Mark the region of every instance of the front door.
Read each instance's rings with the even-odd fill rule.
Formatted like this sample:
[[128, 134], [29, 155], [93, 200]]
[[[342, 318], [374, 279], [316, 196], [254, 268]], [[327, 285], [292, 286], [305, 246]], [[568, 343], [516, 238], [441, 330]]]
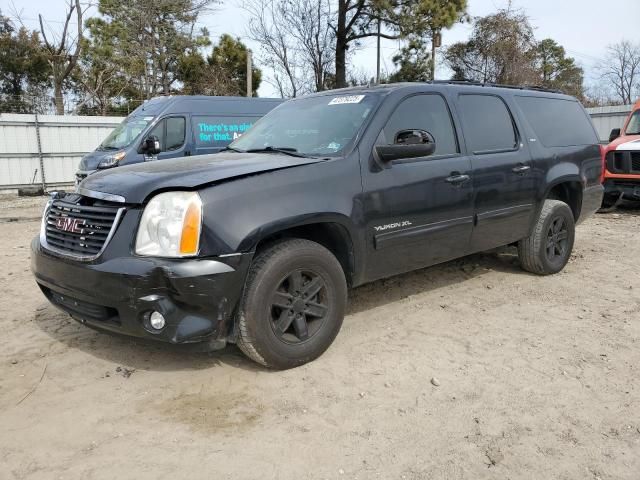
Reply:
[[152, 157], [146, 156], [144, 161], [157, 160], [161, 160], [191, 155], [191, 153], [188, 147], [187, 136], [187, 123], [184, 116], [171, 116], [161, 119], [147, 136], [156, 136], [160, 142], [160, 153]]
[[504, 100], [497, 95], [485, 94], [465, 94], [457, 95], [457, 105], [462, 121], [463, 133], [472, 165], [473, 177], [475, 225], [471, 239], [470, 252], [481, 251], [508, 244], [528, 236], [535, 209], [535, 201], [537, 180], [529, 152], [523, 144], [520, 133], [513, 116]]
[[433, 155], [426, 157], [395, 160], [383, 168], [363, 171], [364, 203], [367, 231], [367, 279], [371, 280], [427, 266], [463, 255], [468, 247], [473, 221], [471, 167], [469, 158], [461, 154], [450, 112], [446, 101], [440, 94], [411, 95], [401, 101], [378, 137], [378, 144], [391, 144], [399, 130], [418, 129], [428, 131], [435, 139], [436, 149]]

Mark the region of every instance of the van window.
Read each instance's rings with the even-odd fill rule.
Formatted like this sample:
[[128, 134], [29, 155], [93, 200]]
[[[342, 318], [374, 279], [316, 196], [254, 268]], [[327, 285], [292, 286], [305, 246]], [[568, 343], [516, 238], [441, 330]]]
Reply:
[[186, 123], [184, 117], [171, 117], [166, 120], [166, 150], [169, 151], [179, 149], [183, 145], [185, 138], [185, 131]]
[[192, 126], [196, 141], [196, 146], [202, 148], [210, 147], [215, 148], [223, 148], [246, 132], [258, 118], [254, 116], [194, 116], [192, 119]]
[[423, 94], [409, 97], [402, 101], [392, 114], [383, 130], [383, 138], [378, 139], [387, 145], [393, 143], [395, 135], [398, 131], [408, 129], [419, 129], [428, 131], [434, 137], [436, 145], [435, 155], [447, 155], [459, 153], [451, 117], [445, 101], [440, 95], [430, 94]]
[[593, 144], [599, 143], [589, 118], [577, 101], [557, 98], [526, 96], [516, 96], [516, 101], [539, 140], [546, 147], [556, 147]]
[[160, 142], [160, 148], [161, 152], [177, 150], [183, 146], [185, 139], [185, 132], [186, 122], [184, 117], [170, 117], [160, 121], [151, 131], [148, 136], [156, 136]]
[[493, 95], [463, 94], [458, 97], [467, 148], [475, 154], [486, 152], [515, 149], [517, 143], [517, 137], [509, 110], [502, 99]]

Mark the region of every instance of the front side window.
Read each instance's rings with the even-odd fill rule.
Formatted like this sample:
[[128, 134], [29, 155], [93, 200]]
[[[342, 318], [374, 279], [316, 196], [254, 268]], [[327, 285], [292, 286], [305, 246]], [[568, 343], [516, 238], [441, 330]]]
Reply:
[[184, 117], [170, 117], [160, 121], [149, 133], [148, 136], [154, 136], [159, 139], [161, 152], [177, 150], [184, 144], [185, 138], [185, 129], [186, 123]]
[[231, 147], [240, 150], [259, 150], [271, 147], [272, 148], [286, 149], [310, 156], [341, 156], [348, 145], [352, 143], [361, 129], [370, 118], [380, 99], [379, 93], [367, 93], [365, 94], [325, 95], [289, 100], [270, 112], [260, 120], [244, 135], [232, 143]]
[[627, 135], [640, 135], [640, 110], [636, 110], [631, 117], [626, 128], [625, 133]]
[[460, 94], [459, 99], [464, 135], [468, 149], [475, 154], [480, 154], [485, 152], [511, 150], [517, 146], [517, 137], [511, 116], [504, 101], [499, 97], [491, 95], [469, 94]]
[[98, 148], [98, 150], [116, 150], [124, 148], [133, 143], [154, 118], [153, 116], [133, 116], [127, 118], [111, 132]]
[[185, 131], [186, 123], [184, 117], [171, 117], [166, 120], [166, 151], [178, 150], [184, 143], [185, 139]]
[[449, 155], [459, 153], [454, 129], [450, 113], [445, 101], [440, 95], [432, 94], [410, 96], [403, 100], [394, 111], [383, 129], [378, 141], [387, 144], [392, 144], [397, 133], [401, 130], [418, 129], [427, 131], [434, 137], [436, 146], [435, 155]]

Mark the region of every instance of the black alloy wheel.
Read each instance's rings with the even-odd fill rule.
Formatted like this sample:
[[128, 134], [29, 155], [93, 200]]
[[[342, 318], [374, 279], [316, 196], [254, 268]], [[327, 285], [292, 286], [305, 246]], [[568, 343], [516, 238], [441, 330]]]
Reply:
[[566, 256], [569, 239], [568, 227], [564, 217], [562, 216], [558, 216], [553, 218], [548, 228], [546, 246], [546, 252], [547, 258], [550, 262], [555, 263]]
[[325, 320], [328, 309], [325, 280], [318, 274], [312, 271], [295, 270], [286, 276], [280, 283], [273, 294], [270, 312], [271, 325], [276, 335], [281, 341], [291, 344], [304, 342], [313, 337], [321, 328]]

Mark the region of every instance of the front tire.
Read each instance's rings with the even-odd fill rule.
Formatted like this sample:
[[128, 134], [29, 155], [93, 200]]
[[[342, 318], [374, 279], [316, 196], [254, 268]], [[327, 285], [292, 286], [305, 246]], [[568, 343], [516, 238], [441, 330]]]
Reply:
[[518, 252], [522, 268], [527, 271], [541, 275], [547, 275], [556, 273], [562, 270], [570, 258], [575, 238], [575, 221], [570, 207], [565, 203], [559, 200], [549, 200], [545, 201], [532, 234], [528, 237], [518, 242]]
[[249, 272], [238, 316], [238, 345], [245, 355], [264, 366], [279, 369], [293, 368], [316, 359], [330, 346], [341, 328], [347, 301], [347, 288], [345, 276], [340, 263], [330, 251], [315, 242], [301, 239], [291, 239], [276, 244], [259, 253], [255, 259]]

